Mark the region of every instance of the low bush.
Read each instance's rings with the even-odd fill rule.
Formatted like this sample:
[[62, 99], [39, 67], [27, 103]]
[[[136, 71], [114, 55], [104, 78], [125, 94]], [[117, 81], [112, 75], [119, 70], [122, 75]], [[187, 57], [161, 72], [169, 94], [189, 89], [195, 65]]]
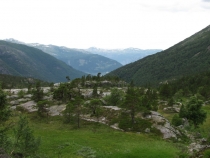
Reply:
[[181, 125], [182, 123], [182, 119], [176, 114], [175, 114], [172, 119], [172, 123], [171, 121], [172, 125], [177, 126]]

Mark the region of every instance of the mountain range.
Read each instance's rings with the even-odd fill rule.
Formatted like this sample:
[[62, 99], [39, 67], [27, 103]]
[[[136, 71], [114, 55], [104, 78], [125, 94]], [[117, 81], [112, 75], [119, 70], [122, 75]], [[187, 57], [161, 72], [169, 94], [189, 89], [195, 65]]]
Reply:
[[43, 51], [57, 58], [58, 59], [63, 61], [67, 64], [78, 70], [82, 71], [89, 74], [95, 75], [100, 72], [103, 75], [124, 65], [135, 61], [149, 55], [154, 54], [157, 52], [161, 51], [161, 49], [148, 49], [144, 50], [136, 48], [116, 49], [102, 49], [94, 47], [92, 47], [88, 49], [79, 49], [69, 48], [62, 46], [49, 45], [45, 45], [37, 43], [26, 43], [13, 39], [5, 39], [10, 42], [28, 45], [42, 50]]
[[17, 76], [31, 77], [39, 79], [50, 82], [61, 82], [66, 81], [66, 76], [68, 76], [72, 79], [80, 77], [87, 74], [84, 74], [86, 73], [74, 69], [63, 62], [48, 54], [36, 48], [30, 47], [22, 44], [18, 44], [0, 40], [0, 73], [3, 74], [7, 74]]
[[84, 50], [67, 48], [68, 47], [63, 47], [52, 45], [32, 44], [29, 44], [32, 46], [36, 48], [40, 49], [45, 52], [53, 56], [69, 65], [78, 70], [84, 72], [88, 74], [95, 75], [99, 73], [100, 73], [103, 75], [122, 66], [120, 63], [112, 59], [102, 56], [103, 55], [94, 54]]
[[92, 53], [101, 55], [117, 61], [123, 65], [125, 65], [138, 60], [149, 55], [150, 55], [154, 54], [163, 50], [159, 49], [144, 49], [146, 50], [135, 48], [117, 49], [102, 49], [94, 47], [92, 47], [88, 49], [85, 50]]
[[187, 75], [191, 75], [202, 72], [210, 71], [210, 25], [207, 27], [182, 41], [178, 43], [166, 50], [160, 52], [153, 55], [148, 56], [135, 62], [128, 64], [109, 73], [108, 75], [115, 75], [128, 82], [133, 81], [137, 85], [141, 86], [147, 84], [156, 85], [162, 82], [169, 80], [173, 80], [181, 77]]
[[34, 47], [43, 51], [66, 63], [67, 65], [71, 66], [75, 69], [84, 72], [88, 74], [95, 75], [99, 73], [103, 75], [108, 73], [109, 72], [122, 66], [122, 64], [121, 64], [115, 60], [102, 56], [103, 55], [94, 54], [85, 50], [81, 49], [75, 49], [69, 48], [62, 46], [49, 45], [45, 45], [37, 43], [26, 43], [13, 39], [7, 39], [7, 41], [15, 43], [19, 43]]

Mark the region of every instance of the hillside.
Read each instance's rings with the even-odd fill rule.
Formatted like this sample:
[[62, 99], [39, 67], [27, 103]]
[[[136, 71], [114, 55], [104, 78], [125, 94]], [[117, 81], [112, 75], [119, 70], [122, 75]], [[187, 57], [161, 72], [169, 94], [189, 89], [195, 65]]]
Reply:
[[119, 62], [123, 65], [125, 65], [138, 60], [149, 55], [151, 55], [161, 51], [160, 49], [148, 49], [144, 50], [136, 48], [118, 49], [101, 49], [93, 47], [90, 48], [86, 50], [92, 53], [102, 55], [111, 59], [115, 60]]
[[39, 79], [50, 82], [57, 82], [66, 81], [66, 76], [69, 76], [71, 79], [79, 77], [86, 74], [85, 73], [78, 71], [67, 65], [65, 63], [38, 49], [31, 47], [25, 45], [12, 43], [4, 41], [0, 41], [0, 73], [2, 74], [6, 74], [18, 76], [31, 77]]
[[132, 79], [136, 85], [143, 85], [148, 84], [156, 85], [160, 82], [175, 79], [181, 77], [185, 75], [189, 75], [194, 74], [198, 72], [204, 72], [210, 70], [210, 64], [210, 25], [199, 32], [186, 39], [164, 51], [146, 57], [133, 63], [129, 64], [111, 72], [109, 75], [115, 75], [123, 79], [129, 83]]
[[28, 77], [13, 76], [11, 75], [0, 74], [0, 80], [1, 88], [3, 89], [20, 88], [24, 88], [28, 87], [27, 88], [31, 86], [32, 87], [34, 87], [38, 81], [41, 85], [42, 86], [50, 86], [51, 83], [36, 79]]
[[101, 74], [105, 74], [122, 66], [120, 63], [112, 59], [110, 59], [101, 55], [95, 54], [93, 54], [84, 50], [75, 49], [71, 49], [66, 47], [61, 47], [53, 45], [30, 44], [29, 44], [30, 45], [36, 48], [40, 49], [45, 52], [64, 62], [69, 65], [76, 69], [89, 74], [95, 75], [100, 72]]

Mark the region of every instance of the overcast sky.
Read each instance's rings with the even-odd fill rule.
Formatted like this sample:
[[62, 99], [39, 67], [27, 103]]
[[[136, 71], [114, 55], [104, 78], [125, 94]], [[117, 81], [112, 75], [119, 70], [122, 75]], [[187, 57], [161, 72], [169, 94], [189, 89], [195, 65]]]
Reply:
[[83, 48], [96, 47], [109, 49], [118, 48], [123, 48], [132, 47], [144, 49], [152, 49], [156, 48], [161, 49], [166, 49], [188, 37], [204, 28], [210, 24], [210, 0], [1, 0], [0, 5], [0, 39], [13, 38], [28, 43], [32, 43], [52, 44], [60, 46], [66, 46], [70, 48]]

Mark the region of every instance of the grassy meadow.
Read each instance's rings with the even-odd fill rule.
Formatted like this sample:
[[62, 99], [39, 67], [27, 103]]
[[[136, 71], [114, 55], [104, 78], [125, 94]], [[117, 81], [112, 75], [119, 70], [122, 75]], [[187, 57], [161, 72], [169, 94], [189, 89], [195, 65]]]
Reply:
[[158, 158], [162, 157], [167, 158], [176, 158], [180, 150], [177, 145], [166, 141], [161, 138], [148, 134], [134, 133], [118, 131], [110, 128], [110, 127], [96, 123], [84, 122], [79, 130], [75, 127], [68, 124], [64, 124], [57, 118], [52, 118], [46, 123], [45, 121], [39, 122], [30, 121], [31, 127], [34, 131], [34, 133], [37, 137], [41, 137], [41, 145], [39, 151], [42, 157], [59, 158], [80, 158], [85, 157], [90, 158], [94, 157], [103, 158]]

